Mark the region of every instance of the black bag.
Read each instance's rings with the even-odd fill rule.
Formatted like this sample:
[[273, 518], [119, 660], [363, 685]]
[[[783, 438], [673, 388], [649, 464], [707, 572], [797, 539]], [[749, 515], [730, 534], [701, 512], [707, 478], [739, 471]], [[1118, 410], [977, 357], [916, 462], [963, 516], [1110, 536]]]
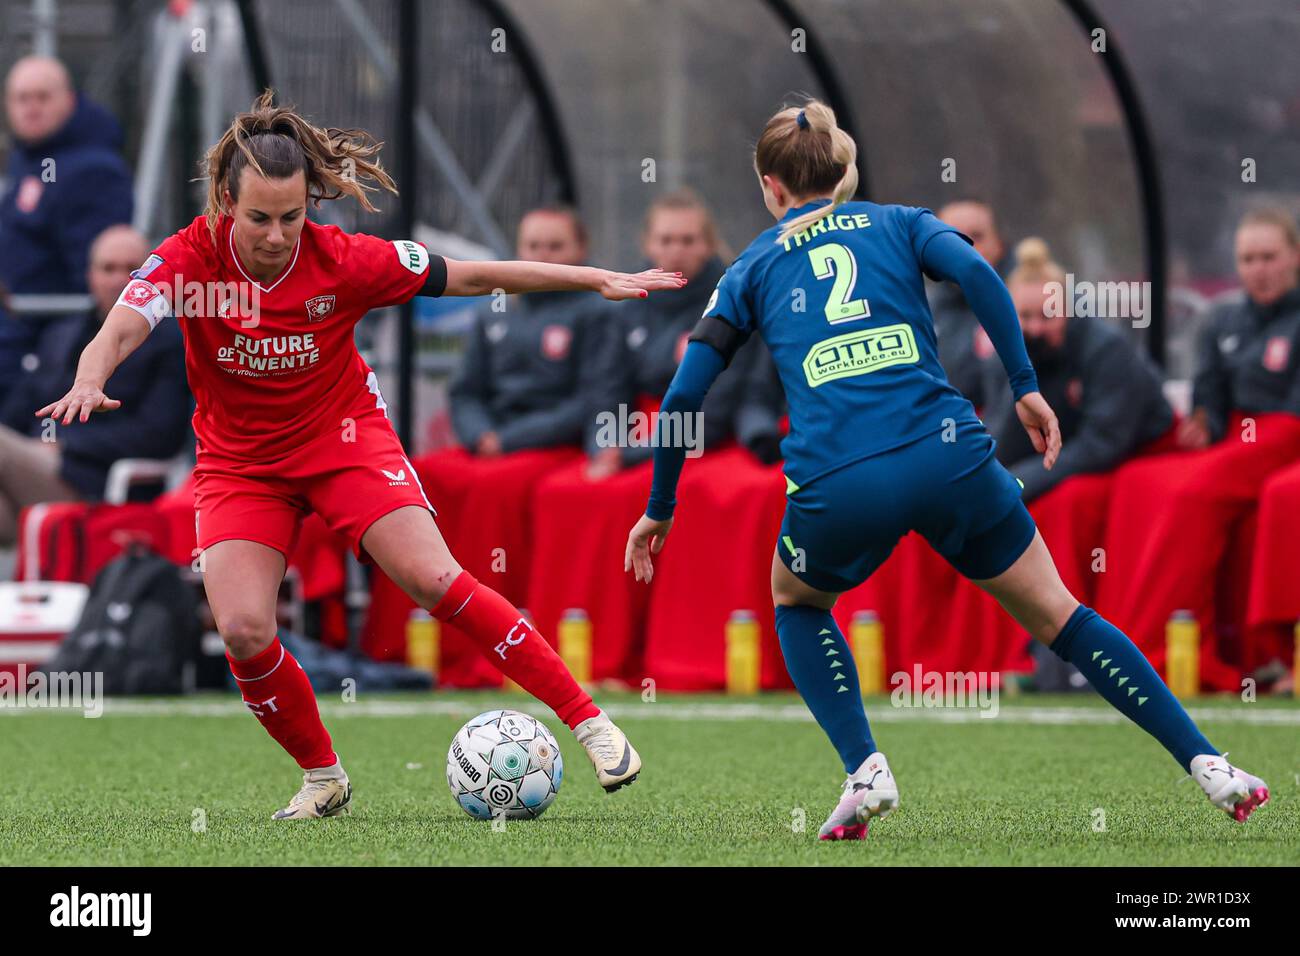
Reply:
[[61, 643], [44, 668], [48, 672], [103, 672], [104, 694], [180, 694], [193, 689], [195, 663], [199, 652], [200, 627], [197, 611], [197, 595], [170, 561], [137, 546], [104, 567], [95, 579], [78, 624]]

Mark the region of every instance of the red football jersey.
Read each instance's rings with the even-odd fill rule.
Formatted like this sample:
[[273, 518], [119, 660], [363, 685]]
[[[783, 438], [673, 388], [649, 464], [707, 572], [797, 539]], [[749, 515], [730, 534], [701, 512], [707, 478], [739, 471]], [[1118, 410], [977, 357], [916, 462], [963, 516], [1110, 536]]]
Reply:
[[222, 215], [214, 242], [203, 216], [163, 242], [135, 274], [118, 301], [145, 316], [153, 324], [175, 314], [184, 332], [188, 380], [198, 403], [192, 422], [201, 448], [235, 459], [264, 461], [281, 457], [328, 431], [343, 428], [360, 415], [387, 411], [374, 373], [360, 356], [354, 341], [354, 325], [367, 311], [407, 301], [426, 284], [432, 259], [424, 246], [411, 240], [392, 241], [306, 222], [287, 266], [278, 277], [264, 285], [253, 280], [237, 257], [232, 237], [233, 219]]

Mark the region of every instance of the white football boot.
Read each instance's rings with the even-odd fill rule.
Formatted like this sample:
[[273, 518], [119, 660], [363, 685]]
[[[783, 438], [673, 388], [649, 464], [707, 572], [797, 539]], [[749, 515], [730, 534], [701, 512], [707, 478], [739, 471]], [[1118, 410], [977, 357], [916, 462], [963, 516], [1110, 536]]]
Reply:
[[842, 797], [819, 831], [819, 840], [866, 840], [869, 820], [874, 816], [884, 819], [899, 806], [899, 794], [896, 781], [883, 754], [878, 752], [870, 755], [844, 783]]
[[1231, 765], [1224, 757], [1210, 754], [1197, 756], [1191, 761], [1190, 774], [1199, 784], [1213, 805], [1229, 814], [1236, 822], [1243, 822], [1259, 807], [1268, 801], [1270, 795], [1266, 783], [1259, 778]]
[[305, 772], [303, 786], [291, 800], [288, 806], [274, 813], [272, 819], [277, 820], [318, 818], [334, 816], [348, 812], [352, 796], [350, 783], [339, 762], [330, 767], [313, 769]]
[[623, 732], [601, 711], [598, 715], [581, 722], [573, 731], [578, 741], [584, 748], [595, 769], [599, 784], [609, 793], [635, 781], [641, 769], [641, 760]]

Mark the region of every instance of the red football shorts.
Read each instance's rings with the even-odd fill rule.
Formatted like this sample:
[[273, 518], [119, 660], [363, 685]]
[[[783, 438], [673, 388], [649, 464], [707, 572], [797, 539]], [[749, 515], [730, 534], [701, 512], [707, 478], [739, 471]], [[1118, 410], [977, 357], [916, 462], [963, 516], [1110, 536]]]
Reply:
[[228, 539], [252, 540], [278, 550], [288, 559], [293, 552], [304, 516], [314, 510], [332, 530], [346, 537], [360, 560], [370, 560], [361, 547], [361, 537], [377, 519], [408, 504], [434, 511], [387, 417], [381, 411], [356, 418], [352, 426], [321, 435], [288, 455], [272, 461], [248, 461], [225, 458], [199, 448], [195, 473], [195, 501], [197, 544], [201, 550]]

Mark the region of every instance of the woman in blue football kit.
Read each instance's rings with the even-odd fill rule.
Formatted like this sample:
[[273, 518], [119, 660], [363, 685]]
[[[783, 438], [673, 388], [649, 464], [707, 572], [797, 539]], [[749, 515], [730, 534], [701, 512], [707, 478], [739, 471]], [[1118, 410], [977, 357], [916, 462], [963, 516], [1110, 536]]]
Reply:
[[[1021, 498], [1018, 484], [994, 457], [994, 443], [968, 401], [949, 384], [936, 356], [936, 339], [921, 275], [957, 282], [994, 345], [1011, 381], [1019, 419], [1050, 469], [1061, 449], [1057, 419], [1039, 392], [1012, 301], [1002, 281], [962, 235], [925, 209], [849, 201], [857, 187], [856, 146], [826, 105], [813, 100], [801, 108], [785, 108], [769, 120], [756, 146], [755, 165], [766, 206], [779, 223], [758, 236], [724, 274], [694, 333], [659, 413], [665, 439], [674, 415], [697, 413], [712, 382], [751, 333], [759, 333], [775, 358], [790, 409], [790, 433], [783, 443], [788, 500], [771, 572], [776, 625], [785, 662], [795, 685], [840, 755], [849, 776], [838, 804], [820, 831], [822, 839], [864, 838], [870, 816], [883, 817], [898, 806], [898, 786], [869, 729], [854, 668], [827, 664], [851, 658], [849, 648], [830, 611], [840, 593], [861, 583], [885, 560], [900, 537], [914, 529], [962, 573], [995, 597], [1028, 632], [1078, 668], [1106, 700], [1158, 740], [1200, 784], [1213, 803], [1241, 822], [1269, 797], [1264, 781], [1228, 764], [1198, 729], [1144, 657], [1125, 635], [1069, 594]], [[670, 527], [685, 449], [667, 439], [656, 448], [650, 504], [629, 535], [624, 567], [646, 582]]]

